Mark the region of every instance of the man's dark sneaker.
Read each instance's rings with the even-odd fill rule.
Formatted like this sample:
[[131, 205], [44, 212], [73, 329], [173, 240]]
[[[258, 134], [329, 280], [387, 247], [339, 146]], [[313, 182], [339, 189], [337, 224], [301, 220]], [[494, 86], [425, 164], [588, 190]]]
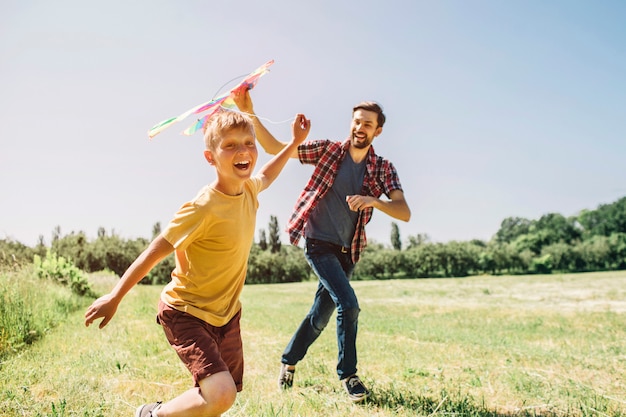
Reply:
[[295, 372], [295, 368], [293, 369], [289, 369], [287, 364], [281, 364], [281, 366], [278, 381], [278, 385], [280, 389], [284, 390], [288, 389], [292, 387]]
[[162, 402], [154, 402], [156, 403], [145, 404], [141, 406], [138, 407], [135, 414], [135, 417], [151, 417], [153, 416], [152, 412], [157, 410], [160, 406]]
[[359, 402], [365, 400], [370, 394], [370, 392], [364, 385], [357, 375], [353, 375], [349, 377], [342, 380], [342, 383], [350, 399], [354, 402]]

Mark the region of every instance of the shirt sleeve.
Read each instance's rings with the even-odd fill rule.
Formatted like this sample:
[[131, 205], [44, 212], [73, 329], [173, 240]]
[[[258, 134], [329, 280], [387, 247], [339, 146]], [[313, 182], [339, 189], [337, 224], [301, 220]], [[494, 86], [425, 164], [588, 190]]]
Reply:
[[204, 224], [206, 213], [200, 210], [198, 206], [192, 202], [188, 202], [183, 205], [174, 216], [166, 228], [162, 233], [163, 238], [169, 242], [177, 250], [183, 250], [193, 241], [195, 236], [201, 233]]
[[329, 140], [311, 140], [313, 141], [304, 142], [298, 146], [298, 155], [299, 159], [302, 164], [316, 164], [325, 151], [330, 142]]
[[249, 183], [249, 187], [254, 197], [256, 198], [261, 191], [262, 185], [262, 180], [257, 176], [255, 176], [250, 178]]
[[398, 190], [403, 191], [402, 188], [399, 177], [396, 170], [394, 166], [391, 162], [387, 162], [386, 168], [384, 171], [385, 175], [384, 176], [383, 183], [384, 191], [387, 197], [389, 197], [390, 192], [394, 190]]

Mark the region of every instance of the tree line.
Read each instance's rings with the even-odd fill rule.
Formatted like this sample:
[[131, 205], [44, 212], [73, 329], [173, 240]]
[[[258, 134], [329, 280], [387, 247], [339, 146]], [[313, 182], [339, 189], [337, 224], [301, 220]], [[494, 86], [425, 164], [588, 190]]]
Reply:
[[[480, 274], [528, 274], [562, 272], [579, 272], [626, 269], [626, 196], [612, 203], [600, 205], [594, 210], [584, 210], [574, 216], [566, 217], [558, 213], [548, 213], [537, 219], [510, 217], [504, 219], [495, 235], [489, 240], [453, 241], [445, 243], [434, 242], [425, 234], [409, 236], [403, 246], [398, 225], [391, 222], [390, 245], [371, 241], [354, 271], [354, 279], [458, 277]], [[79, 268], [87, 272], [107, 270], [120, 276], [148, 244], [149, 240], [143, 238], [125, 239], [100, 227], [95, 239], [89, 240], [84, 232], [72, 232], [63, 236], [58, 226], [53, 230], [50, 246], [46, 245], [42, 235], [36, 246], [32, 248], [10, 239], [0, 240], [0, 265], [13, 265], [32, 262], [34, 255], [45, 256], [49, 251], [70, 260]], [[259, 228], [258, 239], [251, 249], [247, 283], [275, 283], [304, 281], [313, 277], [301, 248], [281, 244], [279, 223], [275, 216], [271, 216], [267, 231]], [[170, 255], [156, 267], [141, 282], [149, 284], [162, 284], [168, 282], [174, 265], [174, 256]], [[152, 238], [161, 232], [160, 223], [153, 225]]]
[[434, 243], [425, 235], [409, 236], [406, 249], [402, 250], [398, 226], [392, 223], [391, 249], [379, 244], [368, 246], [362, 260], [355, 270], [356, 277], [380, 279], [405, 276], [414, 278], [437, 277], [458, 277], [480, 274], [530, 274], [560, 272], [582, 272], [626, 269], [626, 196], [612, 203], [600, 205], [596, 210], [583, 210], [578, 215], [566, 217], [558, 213], [548, 213], [535, 220], [518, 217], [508, 217], [503, 220], [498, 231], [489, 241], [475, 240], [460, 242]]

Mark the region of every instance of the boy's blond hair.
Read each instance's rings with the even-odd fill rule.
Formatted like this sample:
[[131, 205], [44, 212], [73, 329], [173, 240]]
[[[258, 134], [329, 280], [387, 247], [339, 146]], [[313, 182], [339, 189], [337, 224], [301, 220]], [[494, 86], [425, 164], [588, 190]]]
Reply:
[[218, 144], [222, 134], [226, 131], [233, 129], [239, 129], [248, 130], [253, 137], [254, 135], [254, 130], [251, 118], [243, 114], [232, 111], [219, 109], [214, 115], [212, 115], [209, 119], [205, 128], [204, 135], [204, 140], [206, 149], [215, 150]]

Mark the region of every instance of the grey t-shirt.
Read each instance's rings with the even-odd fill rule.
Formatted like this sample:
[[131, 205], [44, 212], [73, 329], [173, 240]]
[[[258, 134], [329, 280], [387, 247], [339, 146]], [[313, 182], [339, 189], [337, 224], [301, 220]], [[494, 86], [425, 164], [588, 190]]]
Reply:
[[311, 213], [305, 227], [305, 237], [329, 242], [350, 248], [358, 218], [358, 213], [350, 210], [346, 201], [348, 195], [360, 194], [362, 188], [365, 171], [366, 161], [356, 164], [348, 153], [342, 162], [333, 185]]

